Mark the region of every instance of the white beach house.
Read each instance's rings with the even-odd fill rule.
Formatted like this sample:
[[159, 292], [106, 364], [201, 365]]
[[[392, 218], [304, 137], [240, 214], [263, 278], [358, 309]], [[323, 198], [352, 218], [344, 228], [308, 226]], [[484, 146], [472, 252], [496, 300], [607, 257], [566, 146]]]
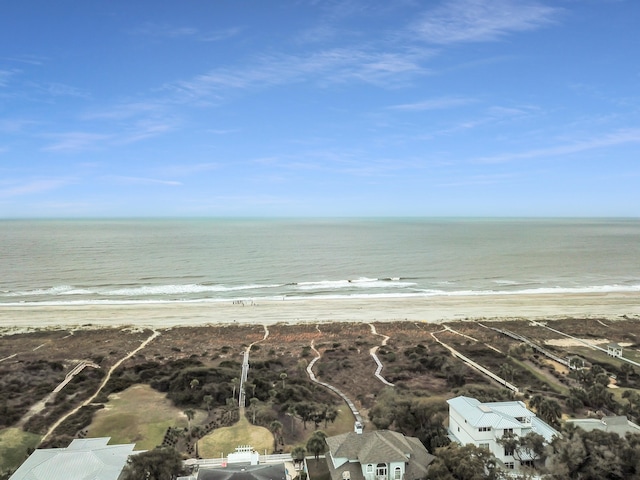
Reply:
[[505, 435], [512, 435], [521, 437], [533, 432], [542, 436], [547, 444], [558, 434], [556, 430], [540, 419], [520, 401], [514, 401], [481, 403], [477, 399], [463, 396], [459, 396], [447, 401], [449, 405], [449, 435], [452, 440], [462, 445], [473, 444], [478, 447], [490, 450], [506, 470], [518, 470], [521, 464], [528, 463], [531, 459], [527, 459], [526, 455], [516, 455], [501, 445], [498, 441]]

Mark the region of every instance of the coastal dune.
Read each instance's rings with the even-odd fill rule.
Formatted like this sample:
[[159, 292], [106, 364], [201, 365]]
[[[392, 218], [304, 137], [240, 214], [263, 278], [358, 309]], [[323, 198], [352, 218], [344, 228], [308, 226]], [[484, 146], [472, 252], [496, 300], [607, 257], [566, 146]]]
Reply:
[[400, 321], [429, 322], [433, 323], [458, 320], [525, 319], [533, 320], [567, 318], [595, 318], [618, 319], [624, 316], [640, 319], [640, 294], [619, 292], [614, 293], [548, 294], [442, 296], [390, 298], [290, 299], [275, 300], [257, 299], [253, 301], [143, 303], [61, 305], [26, 304], [22, 305], [0, 305], [0, 329], [7, 332], [31, 329], [86, 326], [130, 326], [165, 328], [175, 326], [191, 326], [211, 324], [250, 324]]

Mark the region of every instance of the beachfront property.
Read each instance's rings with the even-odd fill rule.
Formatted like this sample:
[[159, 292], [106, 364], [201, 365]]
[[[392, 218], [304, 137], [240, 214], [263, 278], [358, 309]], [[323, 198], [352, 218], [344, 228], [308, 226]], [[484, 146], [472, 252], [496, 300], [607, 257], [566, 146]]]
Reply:
[[521, 437], [533, 432], [542, 436], [547, 444], [560, 433], [537, 417], [535, 413], [529, 410], [522, 401], [513, 401], [481, 403], [477, 399], [463, 396], [459, 396], [447, 401], [449, 405], [449, 435], [452, 440], [462, 445], [471, 444], [491, 451], [503, 468], [507, 470], [518, 470], [522, 465], [532, 466], [535, 459], [525, 452], [515, 452], [501, 445], [499, 441], [504, 435], [511, 435]]
[[332, 480], [417, 480], [425, 477], [429, 465], [435, 458], [426, 449], [419, 439], [388, 430], [373, 431], [364, 433], [361, 428], [355, 431], [326, 438], [329, 451], [326, 457]]
[[607, 345], [607, 354], [610, 356], [614, 357], [621, 358], [622, 356], [623, 347], [621, 346], [617, 343], [611, 343]]
[[623, 415], [619, 416], [605, 416], [601, 418], [567, 419], [566, 423], [572, 424], [581, 428], [586, 431], [600, 430], [606, 432], [612, 432], [617, 434], [622, 437], [630, 433], [640, 434], [640, 426], [632, 422], [626, 417], [626, 416]]
[[86, 439], [74, 439], [67, 448], [36, 449], [8, 480], [64, 480], [81, 479], [104, 480], [117, 480], [124, 468], [130, 455], [138, 453], [134, 451], [135, 444], [108, 445], [109, 437]]

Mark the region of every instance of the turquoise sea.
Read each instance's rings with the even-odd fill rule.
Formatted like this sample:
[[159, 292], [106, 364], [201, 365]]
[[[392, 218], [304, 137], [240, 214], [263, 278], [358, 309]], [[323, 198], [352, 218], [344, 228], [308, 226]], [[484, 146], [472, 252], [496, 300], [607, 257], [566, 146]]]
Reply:
[[305, 220], [193, 219], [95, 220], [0, 220], [0, 305], [33, 303], [66, 304], [145, 302], [226, 301], [240, 299], [296, 297], [314, 298], [404, 296], [465, 295], [627, 291], [640, 293], [640, 219], [315, 219]]

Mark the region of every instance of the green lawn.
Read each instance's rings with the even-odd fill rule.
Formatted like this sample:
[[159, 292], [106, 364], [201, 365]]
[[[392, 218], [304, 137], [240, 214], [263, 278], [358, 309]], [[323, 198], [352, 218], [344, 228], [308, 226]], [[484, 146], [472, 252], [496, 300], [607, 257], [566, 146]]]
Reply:
[[[154, 390], [147, 385], [135, 385], [122, 392], [110, 396], [106, 408], [97, 412], [92, 423], [89, 427], [89, 436], [94, 437], [106, 436], [111, 437], [111, 444], [120, 443], [136, 443], [136, 449], [152, 449], [160, 444], [168, 427], [187, 427], [187, 419], [181, 410], [177, 408], [161, 393]], [[206, 416], [206, 412], [198, 412], [191, 424], [196, 424]]]
[[24, 432], [20, 429], [16, 428], [9, 428], [0, 430], [0, 473], [10, 469], [14, 469], [21, 465], [26, 458], [28, 448], [35, 448], [39, 445], [41, 437], [36, 434]]
[[354, 428], [355, 418], [347, 405], [345, 404], [339, 407], [339, 413], [337, 418], [333, 423], [329, 422], [326, 429], [324, 428], [324, 422], [320, 428], [329, 436], [333, 436], [352, 431]]
[[549, 388], [555, 392], [560, 394], [567, 395], [570, 389], [567, 386], [560, 384], [559, 380], [556, 380], [550, 372], [548, 377], [543, 373], [525, 362], [524, 362], [512, 357], [511, 360], [522, 368], [527, 370], [543, 384], [549, 386]]
[[204, 458], [219, 458], [221, 455], [226, 456], [230, 453], [234, 452], [236, 447], [246, 445], [252, 446], [258, 452], [263, 454], [266, 449], [269, 454], [273, 451], [274, 441], [272, 433], [266, 428], [252, 425], [244, 415], [236, 424], [230, 427], [218, 428], [211, 433], [200, 439], [198, 443], [200, 456]]

